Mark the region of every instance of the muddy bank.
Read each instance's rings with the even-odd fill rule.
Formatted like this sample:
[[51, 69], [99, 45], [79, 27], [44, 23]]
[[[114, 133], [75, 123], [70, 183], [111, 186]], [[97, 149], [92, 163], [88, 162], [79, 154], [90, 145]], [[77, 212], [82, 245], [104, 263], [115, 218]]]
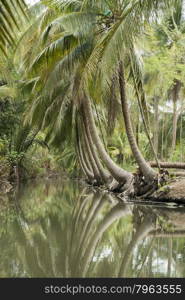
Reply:
[[149, 196], [149, 200], [154, 200], [167, 202], [171, 201], [185, 204], [185, 178], [181, 179], [179, 179], [175, 181], [169, 182], [169, 183], [158, 190], [150, 197]]

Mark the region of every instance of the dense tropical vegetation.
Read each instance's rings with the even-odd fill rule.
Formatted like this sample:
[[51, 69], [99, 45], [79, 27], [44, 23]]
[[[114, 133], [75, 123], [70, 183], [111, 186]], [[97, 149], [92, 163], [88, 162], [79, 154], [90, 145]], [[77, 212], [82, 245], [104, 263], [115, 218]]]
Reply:
[[184, 111], [184, 89], [185, 73], [184, 69], [185, 37], [185, 6], [183, 0], [73, 0], [42, 0], [32, 6], [26, 5], [24, 1], [7, 1], [0, 1], [0, 135], [0, 182], [2, 186], [8, 177], [9, 182], [18, 182], [26, 177], [33, 176], [43, 172], [42, 169], [58, 169], [86, 179], [88, 183], [104, 187], [112, 191], [147, 197], [169, 181], [170, 176], [183, 175], [183, 173], [166, 171], [167, 168], [185, 169], [185, 153], [184, 149], [185, 141], [184, 128], [185, 124]]

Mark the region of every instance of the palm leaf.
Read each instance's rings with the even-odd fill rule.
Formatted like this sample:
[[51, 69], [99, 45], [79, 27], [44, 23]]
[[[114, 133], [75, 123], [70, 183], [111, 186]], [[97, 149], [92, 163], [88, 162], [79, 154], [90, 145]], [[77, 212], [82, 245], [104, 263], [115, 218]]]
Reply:
[[6, 46], [8, 45], [12, 45], [15, 43], [16, 37], [16, 30], [20, 30], [20, 27], [21, 21], [26, 15], [26, 7], [27, 7], [24, 0], [13, 0], [15, 1], [9, 0], [1, 0], [0, 3], [0, 48], [5, 55], [6, 55]]
[[40, 70], [42, 65], [44, 64], [49, 65], [55, 65], [57, 61], [58, 61], [63, 57], [67, 55], [71, 50], [72, 49], [76, 46], [78, 42], [76, 38], [71, 34], [67, 34], [65, 33], [61, 38], [56, 41], [55, 41], [45, 48], [35, 59], [30, 69], [31, 72], [36, 72]]

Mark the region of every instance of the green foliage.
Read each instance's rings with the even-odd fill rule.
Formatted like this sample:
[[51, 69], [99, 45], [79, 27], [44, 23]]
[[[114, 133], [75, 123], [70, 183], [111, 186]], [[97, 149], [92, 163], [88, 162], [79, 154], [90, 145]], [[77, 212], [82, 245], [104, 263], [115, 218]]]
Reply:
[[7, 0], [2, 0], [0, 4], [1, 8], [0, 17], [0, 25], [1, 23], [0, 32], [0, 51], [5, 55], [7, 55], [6, 50], [7, 43], [10, 47], [11, 46], [15, 44], [16, 36], [17, 33], [20, 29], [21, 24], [26, 15], [26, 5], [24, 0], [13, 0], [15, 1]]
[[12, 133], [15, 129], [17, 124], [18, 124], [19, 119], [18, 112], [19, 109], [17, 104], [13, 103], [10, 98], [1, 98], [0, 96], [0, 138], [6, 140], [4, 139], [10, 140]]
[[[185, 24], [182, 15], [183, 5], [182, 1], [167, 0], [163, 1], [103, 1], [76, 1], [51, 0], [42, 1], [30, 9], [30, 20], [24, 20], [24, 6], [22, 1], [17, 1], [16, 13], [12, 12], [13, 1], [2, 1], [7, 20], [11, 25], [8, 31], [6, 23], [2, 32], [2, 46], [4, 50], [4, 40], [12, 47], [6, 48], [8, 59], [0, 58], [0, 155], [5, 156], [12, 165], [19, 164], [30, 168], [28, 161], [35, 163], [37, 157], [43, 154], [41, 147], [49, 145], [50, 149], [44, 153], [44, 159], [49, 158], [61, 168], [76, 173], [78, 168], [76, 150], [75, 121], [85, 94], [89, 97], [94, 105], [93, 113], [101, 137], [111, 157], [122, 166], [136, 166], [134, 158], [127, 140], [121, 112], [119, 85], [117, 76], [118, 64], [122, 59], [126, 80], [126, 87], [134, 133], [143, 156], [148, 160], [154, 159], [145, 126], [149, 127], [150, 135], [154, 141], [156, 117], [153, 98], [159, 97], [158, 116], [158, 157], [162, 159], [184, 159], [182, 148], [184, 138], [183, 133], [183, 104], [181, 113], [181, 123], [177, 121], [177, 131], [176, 148], [171, 156], [168, 150], [171, 144], [171, 138], [173, 118], [173, 99], [175, 82], [179, 81], [181, 85], [177, 103], [178, 110], [180, 101], [183, 103], [185, 75], [184, 67], [185, 39]], [[37, 170], [42, 173], [42, 158]], [[15, 47], [14, 38], [16, 32], [18, 41]], [[142, 122], [145, 117], [146, 126]]]
[[24, 153], [22, 152], [19, 153], [15, 151], [10, 152], [7, 156], [6, 155], [7, 160], [11, 166], [15, 166], [18, 165], [18, 164], [22, 159], [24, 157]]

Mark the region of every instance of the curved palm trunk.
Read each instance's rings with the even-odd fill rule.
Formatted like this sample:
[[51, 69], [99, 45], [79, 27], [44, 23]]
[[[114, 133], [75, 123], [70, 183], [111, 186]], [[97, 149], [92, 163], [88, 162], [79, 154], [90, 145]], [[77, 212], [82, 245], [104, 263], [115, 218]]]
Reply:
[[88, 154], [84, 146], [84, 144], [83, 146], [81, 142], [81, 147], [82, 155], [85, 165], [85, 166], [88, 171], [93, 176], [93, 180], [92, 181], [94, 182], [99, 180], [99, 175], [95, 173], [94, 172], [94, 171], [91, 165], [90, 164], [90, 169], [88, 166], [90, 162], [89, 159]]
[[112, 181], [111, 175], [105, 170], [99, 158], [97, 151], [94, 146], [90, 132], [89, 128], [88, 123], [86, 120], [85, 114], [83, 113], [84, 126], [84, 130], [86, 134], [86, 138], [87, 138], [89, 142], [89, 146], [90, 146], [93, 157], [98, 169], [102, 179], [104, 183], [108, 183]]
[[78, 161], [81, 169], [84, 176], [86, 177], [87, 175], [84, 169], [83, 165], [81, 161], [80, 155], [78, 153]]
[[94, 174], [92, 167], [92, 166], [88, 157], [88, 155], [86, 151], [86, 147], [85, 146], [81, 146], [82, 148], [82, 152], [84, 160], [85, 163], [87, 167], [92, 174]]
[[89, 130], [88, 126], [87, 128], [87, 133], [89, 142], [91, 147], [92, 153], [93, 156], [95, 161], [100, 174], [102, 179], [104, 183], [108, 183], [112, 181], [112, 176], [106, 171], [102, 165], [95, 148], [93, 144], [93, 143]]
[[115, 164], [106, 151], [104, 147], [98, 134], [94, 119], [92, 112], [91, 103], [88, 97], [86, 97], [83, 102], [84, 114], [85, 112], [87, 122], [88, 122], [90, 134], [99, 154], [100, 157], [111, 174], [119, 183], [124, 183], [122, 184], [128, 183], [129, 186], [133, 178], [133, 176], [131, 173], [124, 170]]
[[83, 156], [81, 144], [79, 134], [78, 122], [76, 119], [76, 127], [75, 125], [76, 131], [76, 140], [77, 148], [77, 152], [79, 163], [83, 172], [85, 176], [86, 178], [87, 176], [88, 181], [93, 182], [94, 178], [94, 176], [92, 172], [92, 170], [90, 170], [86, 164], [86, 162], [84, 160], [84, 156]]
[[86, 165], [86, 166], [88, 169], [93, 175], [95, 178], [95, 174], [97, 173], [95, 173], [91, 163], [91, 161], [89, 157], [89, 154], [88, 153], [86, 144], [82, 141], [81, 142], [81, 150], [84, 162]]
[[133, 130], [131, 121], [130, 117], [130, 113], [129, 109], [126, 95], [125, 80], [124, 75], [123, 64], [124, 63], [120, 62], [119, 67], [119, 79], [120, 91], [121, 99], [122, 109], [124, 120], [126, 131], [129, 143], [133, 154], [139, 167], [147, 182], [153, 181], [157, 176], [157, 174], [150, 166], [146, 161], [140, 151], [137, 145]]
[[84, 145], [83, 146], [82, 141], [79, 140], [80, 147], [81, 151], [81, 153], [83, 157], [84, 162], [91, 173], [93, 174], [93, 171], [92, 166], [89, 159], [88, 160], [88, 156], [86, 150], [86, 145]]
[[85, 176], [87, 177], [90, 182], [92, 182], [94, 180], [94, 176], [93, 174], [88, 168], [84, 160], [83, 152], [82, 151], [81, 144], [79, 141], [78, 145], [79, 159], [79, 160], [83, 171]]
[[94, 176], [98, 183], [101, 183], [101, 176], [98, 169], [92, 153], [91, 148], [89, 143], [89, 139], [88, 141], [87, 136], [84, 128], [83, 127], [84, 138], [84, 142], [87, 152], [87, 154], [89, 161], [90, 164], [94, 174]]
[[139, 148], [139, 140], [140, 126], [139, 113], [138, 111], [137, 118], [136, 131], [136, 142]]

